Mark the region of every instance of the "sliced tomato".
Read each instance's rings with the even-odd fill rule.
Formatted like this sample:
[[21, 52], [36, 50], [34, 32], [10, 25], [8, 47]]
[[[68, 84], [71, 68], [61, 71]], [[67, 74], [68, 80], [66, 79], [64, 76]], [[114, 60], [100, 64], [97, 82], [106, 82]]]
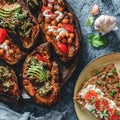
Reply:
[[112, 116], [109, 116], [108, 120], [120, 120], [120, 116], [117, 115], [115, 110]]
[[41, 54], [36, 53], [35, 55], [37, 59], [43, 61], [44, 62], [48, 62], [48, 60], [40, 55]]
[[68, 48], [67, 47], [64, 43], [61, 43], [57, 44], [62, 53], [67, 54], [68, 52]]
[[7, 36], [7, 31], [5, 29], [1, 28], [0, 29], [0, 44], [2, 44], [5, 40]]
[[63, 24], [62, 27], [68, 31], [68, 32], [73, 33], [75, 30], [73, 25], [71, 24]]
[[104, 109], [108, 109], [109, 108], [109, 104], [108, 100], [104, 99], [105, 98], [101, 98], [97, 100], [95, 104], [96, 109], [99, 111], [103, 111]]
[[85, 100], [90, 103], [92, 103], [96, 102], [96, 101], [98, 97], [98, 94], [93, 90], [88, 91], [85, 95]]

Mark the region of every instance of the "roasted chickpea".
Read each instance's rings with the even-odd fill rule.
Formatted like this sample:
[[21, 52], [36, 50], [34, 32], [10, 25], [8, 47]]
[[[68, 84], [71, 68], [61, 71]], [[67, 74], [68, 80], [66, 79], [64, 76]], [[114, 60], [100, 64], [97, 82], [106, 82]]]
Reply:
[[61, 7], [58, 9], [58, 11], [63, 12], [64, 9]]
[[4, 49], [0, 49], [0, 56], [4, 55]]
[[59, 23], [58, 26], [60, 29], [62, 27], [62, 23]]
[[51, 19], [49, 18], [45, 18], [45, 22], [48, 23], [52, 22], [51, 21]]
[[62, 43], [66, 43], [67, 41], [65, 38], [61, 40]]
[[66, 36], [67, 38], [71, 36], [70, 35], [69, 33], [66, 33]]
[[70, 38], [73, 39], [74, 39], [75, 36], [74, 33], [70, 33]]
[[47, 35], [51, 35], [51, 32], [47, 31], [46, 33]]
[[60, 35], [60, 39], [64, 39], [65, 38], [65, 34], [60, 34], [59, 37]]
[[11, 48], [8, 52], [10, 53], [8, 54], [13, 54], [14, 52], [13, 48], [12, 50]]
[[56, 20], [54, 20], [50, 23], [53, 25], [56, 25], [57, 24]]
[[47, 31], [48, 29], [48, 25], [45, 25], [45, 26], [44, 30]]
[[66, 18], [64, 18], [62, 21], [63, 24], [66, 24], [70, 21]]
[[67, 41], [69, 45], [70, 44], [72, 43], [72, 39], [70, 38], [69, 37]]
[[53, 32], [52, 36], [53, 34], [53, 36], [57, 36], [58, 33], [57, 32]]
[[57, 26], [53, 26], [54, 29], [57, 30]]
[[8, 45], [10, 45], [10, 40], [5, 40], [5, 43]]

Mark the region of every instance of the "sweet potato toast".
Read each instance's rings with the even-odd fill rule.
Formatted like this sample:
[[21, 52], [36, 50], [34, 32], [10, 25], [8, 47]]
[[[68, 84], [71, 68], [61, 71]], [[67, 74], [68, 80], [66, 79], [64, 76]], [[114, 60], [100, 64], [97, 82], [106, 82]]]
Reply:
[[[20, 93], [19, 89], [16, 75], [14, 71], [9, 67], [5, 65], [0, 64], [0, 96], [3, 95], [1, 96], [5, 95], [3, 96], [8, 96], [9, 98], [8, 100], [9, 102], [10, 98], [17, 100], [18, 100], [20, 96]], [[0, 101], [2, 98], [0, 97]]]
[[36, 41], [38, 37], [39, 31], [39, 25], [36, 20], [31, 14], [29, 11], [29, 10], [25, 5], [22, 0], [18, 0], [11, 2], [13, 1], [7, 0], [1, 0], [0, 3], [0, 26], [7, 29], [8, 30], [13, 33], [18, 35], [21, 40], [24, 47], [27, 48], [31, 48]]
[[22, 52], [18, 46], [19, 45], [17, 45], [14, 43], [13, 42], [9, 37], [6, 30], [2, 28], [0, 28], [0, 59], [1, 59], [5, 60], [8, 64], [12, 65], [18, 63], [22, 58], [25, 54], [26, 53]]
[[43, 34], [43, 36], [44, 40], [50, 42], [53, 46], [55, 51], [59, 57], [63, 62], [69, 62], [78, 52], [80, 48], [80, 42], [81, 38], [79, 38], [78, 32], [76, 28], [76, 26], [79, 26], [78, 23], [75, 22], [75, 17], [72, 10], [71, 13], [68, 8], [68, 6], [64, 0], [63, 1], [55, 0], [42, 0], [42, 5], [39, 17], [38, 16], [38, 21], [40, 21], [42, 23], [41, 26]]
[[94, 76], [87, 81], [86, 81], [82, 88], [77, 95], [75, 99], [76, 99], [76, 101], [86, 109], [91, 112], [91, 113], [97, 117], [102, 120], [119, 120], [120, 118], [120, 85], [120, 79], [118, 75], [117, 71], [113, 63], [110, 64], [105, 66], [97, 69], [93, 71], [92, 71], [91, 75]]
[[46, 106], [50, 106], [54, 104], [59, 100], [60, 90], [59, 72], [58, 64], [54, 61], [52, 60], [51, 56], [51, 52], [50, 43], [44, 43], [46, 44], [41, 44], [40, 46], [33, 50], [33, 52], [29, 55], [28, 56], [25, 61], [23, 67], [22, 75], [23, 83], [24, 88], [29, 95], [33, 98], [36, 103], [42, 105]]

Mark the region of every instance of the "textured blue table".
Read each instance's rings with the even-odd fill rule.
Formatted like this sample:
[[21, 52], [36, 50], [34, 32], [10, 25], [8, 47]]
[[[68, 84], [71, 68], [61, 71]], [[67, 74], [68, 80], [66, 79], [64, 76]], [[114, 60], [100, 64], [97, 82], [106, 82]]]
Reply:
[[[117, 21], [118, 29], [120, 25], [120, 0], [66, 0], [69, 2], [72, 7], [80, 22], [83, 35], [82, 50], [82, 52], [80, 58], [80, 63], [74, 74], [70, 80], [63, 88], [61, 92], [61, 102], [59, 103], [55, 106], [51, 108], [45, 108], [35, 105], [36, 104], [31, 105], [31, 103], [26, 103], [26, 105], [27, 107], [20, 111], [23, 112], [28, 111], [35, 116], [43, 116], [53, 110], [53, 111], [57, 111], [63, 113], [65, 112], [65, 114], [63, 118], [63, 120], [78, 120], [74, 111], [73, 98], [74, 87], [76, 82], [77, 78], [84, 67], [92, 60], [100, 56], [110, 53], [115, 52], [119, 52], [120, 50], [119, 43], [120, 45], [120, 29], [119, 29], [116, 31], [106, 35], [110, 43], [107, 47], [103, 47], [99, 49], [98, 49], [91, 47], [87, 40], [87, 39], [90, 34], [95, 32], [93, 29], [89, 28], [86, 26], [86, 22], [89, 16], [90, 16], [90, 12], [92, 8], [92, 7], [95, 3], [98, 5], [99, 5], [101, 13], [102, 14], [112, 15], [116, 17]], [[57, 120], [57, 118], [54, 118], [54, 120]]]

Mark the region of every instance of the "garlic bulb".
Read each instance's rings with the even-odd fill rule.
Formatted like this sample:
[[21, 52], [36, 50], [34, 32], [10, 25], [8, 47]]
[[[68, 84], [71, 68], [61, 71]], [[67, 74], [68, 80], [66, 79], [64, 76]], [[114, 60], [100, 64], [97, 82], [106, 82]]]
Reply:
[[112, 30], [116, 30], [117, 28], [116, 24], [116, 20], [115, 17], [106, 15], [102, 15], [98, 17], [95, 21], [94, 26], [96, 30], [102, 33], [102, 35], [106, 34], [112, 31]]

